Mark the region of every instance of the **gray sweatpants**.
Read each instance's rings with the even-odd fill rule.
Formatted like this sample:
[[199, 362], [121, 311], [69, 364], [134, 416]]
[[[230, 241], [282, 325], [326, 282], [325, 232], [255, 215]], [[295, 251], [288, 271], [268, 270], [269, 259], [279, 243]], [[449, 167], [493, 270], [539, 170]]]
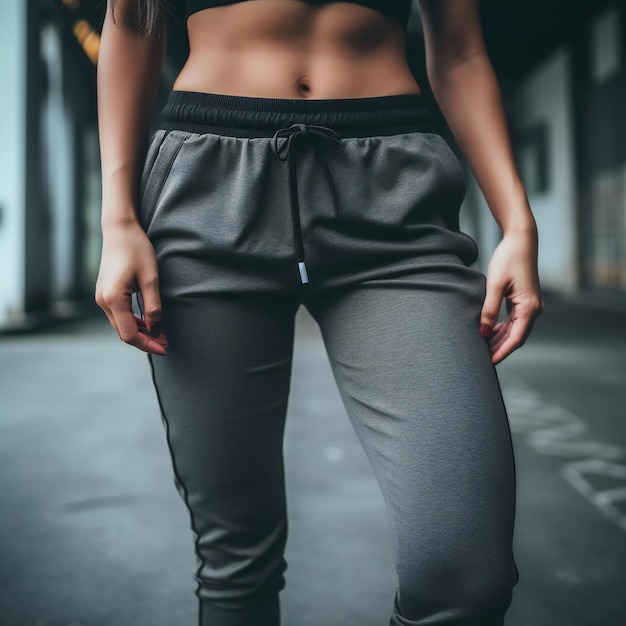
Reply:
[[390, 603], [392, 626], [502, 626], [518, 576], [512, 550], [515, 498], [514, 458], [507, 416], [488, 344], [479, 334], [480, 311], [485, 295], [485, 276], [472, 266], [479, 252], [473, 239], [458, 229], [458, 215], [466, 184], [463, 171], [419, 95], [407, 95], [341, 100], [287, 100], [173, 91], [163, 112], [162, 127], [152, 136], [141, 181], [140, 220], [154, 246], [158, 259], [168, 355], [149, 358], [171, 455], [176, 487], [188, 508], [195, 539], [200, 626], [279, 626], [278, 593], [285, 584], [286, 501], [282, 447], [291, 371], [295, 312], [303, 304], [319, 324], [336, 380], [352, 424], [377, 476], [387, 507], [398, 577], [398, 591]]

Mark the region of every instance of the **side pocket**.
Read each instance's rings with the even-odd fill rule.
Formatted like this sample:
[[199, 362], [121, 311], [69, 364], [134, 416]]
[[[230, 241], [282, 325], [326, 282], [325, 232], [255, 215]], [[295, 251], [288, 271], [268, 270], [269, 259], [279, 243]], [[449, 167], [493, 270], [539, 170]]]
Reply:
[[467, 176], [459, 158], [456, 153], [443, 137], [437, 135], [438, 141], [442, 147], [442, 152], [446, 157], [447, 166], [451, 172], [457, 173], [455, 178], [459, 191], [458, 207], [454, 213], [454, 225], [453, 229], [460, 235], [467, 239], [467, 240], [474, 250], [471, 256], [466, 257], [465, 262], [467, 266], [473, 265], [479, 256], [479, 248], [475, 239], [467, 233], [460, 230], [459, 219], [459, 215], [463, 201], [467, 194]]
[[467, 180], [465, 171], [456, 153], [448, 143], [443, 136], [436, 134], [431, 135], [440, 147], [440, 152], [449, 171], [456, 174], [456, 181], [460, 189], [462, 189], [461, 201], [467, 192]]
[[186, 132], [160, 129], [154, 135], [148, 151], [141, 179], [139, 215], [140, 222], [145, 231], [152, 218], [158, 201], [171, 168], [184, 142], [191, 135]]
[[139, 201], [142, 201], [146, 186], [147, 181], [156, 161], [159, 150], [166, 136], [168, 131], [163, 129], [160, 129], [155, 132], [150, 141], [145, 159], [142, 173], [140, 181], [140, 190]]

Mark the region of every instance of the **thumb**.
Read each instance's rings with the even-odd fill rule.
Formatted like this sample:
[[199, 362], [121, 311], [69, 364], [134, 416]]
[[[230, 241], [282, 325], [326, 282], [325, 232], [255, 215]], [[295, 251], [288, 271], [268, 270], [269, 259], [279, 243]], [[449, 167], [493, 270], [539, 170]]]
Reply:
[[487, 284], [486, 295], [483, 305], [480, 318], [480, 333], [484, 338], [488, 337], [497, 322], [502, 302], [503, 295], [503, 290], [495, 286]]
[[143, 310], [144, 318], [148, 332], [154, 337], [158, 337], [162, 333], [161, 324], [161, 320], [162, 308], [159, 287], [158, 275], [150, 275], [150, 276], [138, 279], [138, 284], [143, 304]]

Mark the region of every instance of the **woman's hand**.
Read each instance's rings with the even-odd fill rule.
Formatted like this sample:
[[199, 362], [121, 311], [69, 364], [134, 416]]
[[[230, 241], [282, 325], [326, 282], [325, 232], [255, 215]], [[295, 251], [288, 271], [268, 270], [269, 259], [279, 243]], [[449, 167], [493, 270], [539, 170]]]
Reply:
[[[523, 345], [531, 332], [534, 321], [545, 308], [541, 294], [537, 266], [537, 232], [534, 226], [527, 229], [506, 232], [492, 255], [487, 272], [486, 294], [481, 315], [480, 333], [483, 337], [488, 338], [493, 364], [497, 364], [515, 350]], [[503, 298], [506, 298], [506, 307], [509, 314], [504, 321], [496, 324]]]
[[[103, 243], [100, 267], [96, 285], [96, 302], [104, 311], [121, 340], [143, 351], [158, 355], [166, 355], [167, 341], [161, 327], [161, 304], [156, 257], [152, 245], [138, 222], [129, 221], [124, 223], [103, 228]], [[140, 292], [144, 317], [143, 320], [134, 315], [132, 309], [132, 295], [136, 292]]]

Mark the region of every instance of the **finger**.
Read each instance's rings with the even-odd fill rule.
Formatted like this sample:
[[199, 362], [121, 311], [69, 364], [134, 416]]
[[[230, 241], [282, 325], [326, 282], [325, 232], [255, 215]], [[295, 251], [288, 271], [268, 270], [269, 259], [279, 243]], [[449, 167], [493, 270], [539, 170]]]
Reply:
[[158, 337], [164, 333], [161, 324], [162, 308], [159, 287], [158, 274], [155, 272], [138, 277], [138, 284], [143, 305], [143, 317], [145, 321], [148, 332], [154, 337]]
[[492, 360], [495, 364], [502, 361], [514, 351], [524, 344], [530, 332], [532, 324], [532, 320], [528, 317], [519, 317], [513, 319], [508, 329], [507, 333], [503, 335], [502, 339], [493, 347]]
[[491, 335], [489, 339], [490, 348], [493, 350], [502, 340], [502, 338], [507, 336], [512, 319], [509, 316], [505, 321], [501, 322], [494, 327]]
[[[145, 321], [141, 318], [135, 316], [135, 321], [138, 323], [138, 331], [151, 336], [151, 334], [148, 330]], [[153, 337], [153, 339], [166, 348], [168, 347], [168, 343], [167, 339], [163, 333], [157, 337]]]
[[487, 286], [485, 299], [482, 308], [480, 318], [480, 334], [485, 338], [489, 336], [497, 322], [503, 298], [503, 288], [496, 284], [489, 284], [488, 282]]
[[490, 349], [494, 365], [503, 360], [512, 352], [524, 344], [531, 332], [536, 318], [543, 312], [544, 304], [540, 296], [535, 299], [529, 298], [521, 304], [516, 304], [507, 298], [506, 306], [510, 313], [506, 320], [496, 325], [489, 337]]
[[508, 326], [500, 332], [498, 336], [490, 345], [492, 361], [501, 360], [502, 347], [505, 345], [509, 338], [510, 325], [506, 325]]
[[121, 340], [145, 352], [160, 355], [166, 355], [165, 347], [158, 342], [153, 338], [145, 333], [140, 331], [136, 316], [132, 312], [131, 296], [127, 294], [110, 303], [109, 304], [118, 329], [118, 334]]

